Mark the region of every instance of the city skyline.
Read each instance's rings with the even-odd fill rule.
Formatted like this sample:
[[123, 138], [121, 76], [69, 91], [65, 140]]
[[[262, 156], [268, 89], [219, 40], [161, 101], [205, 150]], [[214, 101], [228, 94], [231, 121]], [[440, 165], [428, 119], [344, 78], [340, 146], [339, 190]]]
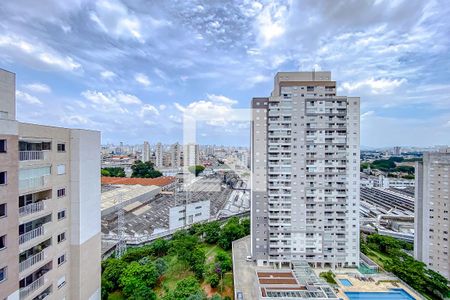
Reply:
[[[24, 1], [5, 2], [0, 11], [0, 67], [17, 73], [18, 121], [68, 127], [102, 129], [104, 144], [111, 142], [141, 143], [145, 140], [167, 143], [182, 142], [182, 114], [188, 110], [197, 115], [212, 115], [212, 120], [201, 124], [198, 129], [199, 144], [249, 145], [249, 123], [228, 121], [229, 113], [235, 108], [247, 108], [253, 96], [266, 95], [270, 92], [274, 75], [278, 71], [330, 70], [338, 78], [339, 94], [361, 96], [361, 144], [368, 147], [405, 145], [426, 146], [445, 144], [450, 137], [450, 110], [448, 98], [448, 40], [445, 35], [449, 28], [446, 16], [449, 8], [438, 1], [392, 2], [388, 1], [350, 2], [337, 4], [287, 1], [271, 2], [244, 1], [235, 6], [231, 2], [203, 4], [195, 1], [169, 2], [148, 4], [141, 1], [47, 1], [36, 7]], [[360, 17], [349, 16], [357, 9]]]

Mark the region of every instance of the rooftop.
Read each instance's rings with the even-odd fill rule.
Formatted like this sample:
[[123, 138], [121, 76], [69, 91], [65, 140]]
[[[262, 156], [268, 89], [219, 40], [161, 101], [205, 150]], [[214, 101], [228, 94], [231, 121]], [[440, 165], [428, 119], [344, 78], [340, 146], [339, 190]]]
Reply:
[[151, 178], [137, 178], [115, 177], [101, 177], [101, 184], [111, 184], [130, 185], [153, 186], [158, 186], [162, 187], [170, 184], [174, 182], [175, 181], [175, 177], [171, 176], [163, 176], [165, 177]]

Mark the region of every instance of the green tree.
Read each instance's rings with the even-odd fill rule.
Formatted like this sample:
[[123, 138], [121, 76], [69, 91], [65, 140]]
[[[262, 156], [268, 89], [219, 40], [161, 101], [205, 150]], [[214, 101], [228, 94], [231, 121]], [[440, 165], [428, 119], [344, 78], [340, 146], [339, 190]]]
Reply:
[[189, 258], [189, 262], [191, 269], [194, 273], [196, 277], [196, 278], [201, 279], [203, 278], [203, 274], [205, 270], [205, 263], [206, 259], [205, 255], [205, 251], [203, 248], [197, 247], [196, 247], [192, 253]]
[[118, 289], [119, 285], [119, 281], [122, 274], [127, 267], [127, 263], [119, 259], [114, 258], [110, 258], [105, 261], [104, 266], [104, 270], [102, 276], [102, 280], [103, 278], [105, 282], [109, 282], [111, 285], [111, 290], [115, 290]]
[[216, 288], [219, 285], [220, 281], [219, 275], [217, 273], [213, 273], [208, 276], [207, 281], [210, 285], [212, 288]]
[[239, 220], [237, 217], [233, 217], [228, 220], [228, 221], [223, 227], [220, 234], [218, 242], [219, 246], [226, 250], [227, 250], [231, 249], [232, 241], [236, 240], [244, 236], [245, 236], [245, 232], [243, 228], [239, 222]]
[[191, 166], [188, 168], [189, 172], [193, 173], [193, 175], [194, 173], [196, 177], [197, 176], [202, 172], [204, 171], [205, 167], [202, 165], [194, 165], [196, 166]]
[[104, 276], [101, 276], [101, 299], [103, 300], [107, 300], [108, 298], [108, 296], [114, 289], [113, 283], [105, 278]]
[[213, 222], [206, 223], [204, 226], [204, 238], [205, 242], [209, 244], [213, 244], [217, 243], [218, 240], [221, 232], [220, 223], [217, 221], [211, 221]]
[[215, 261], [219, 264], [220, 268], [222, 271], [223, 272], [231, 271], [232, 269], [232, 262], [231, 255], [224, 251], [219, 251], [216, 256]]
[[106, 168], [102, 168], [101, 173], [102, 176], [115, 177], [125, 177], [126, 175], [124, 169], [125, 168], [117, 167], [108, 167]]
[[154, 178], [161, 177], [162, 173], [154, 168], [154, 164], [149, 161], [147, 162], [143, 162], [139, 160], [135, 161], [131, 168], [132, 169], [132, 173], [131, 177], [144, 178]]
[[404, 166], [397, 166], [395, 169], [395, 171], [400, 172], [411, 174], [414, 174], [415, 170], [415, 168], [411, 166], [407, 166], [403, 165]]
[[[139, 264], [138, 262], [131, 262], [124, 271], [120, 278], [120, 285], [123, 289], [124, 294], [129, 297], [139, 288], [141, 288], [140, 284], [142, 284], [146, 287], [150, 289], [156, 286], [157, 281], [159, 277], [158, 271], [157, 271], [155, 266], [151, 263], [144, 265]], [[145, 292], [145, 289], [142, 290]]]
[[250, 222], [250, 218], [244, 218], [242, 219], [241, 219], [240, 223], [243, 228], [244, 232], [244, 235], [250, 235], [250, 232], [251, 228], [250, 230], [251, 226], [250, 228], [251, 223]]
[[185, 235], [185, 236], [180, 237], [172, 241], [172, 250], [178, 257], [181, 261], [187, 264], [191, 263], [191, 257], [194, 250], [199, 242], [198, 237], [189, 235]]
[[153, 255], [160, 257], [167, 255], [168, 252], [170, 247], [169, 243], [167, 240], [159, 238], [160, 239], [156, 239], [150, 246], [150, 247], [152, 250]]
[[202, 289], [198, 280], [195, 277], [191, 276], [178, 281], [176, 285], [175, 289], [166, 294], [163, 299], [166, 300], [188, 300], [193, 295], [200, 295], [204, 300], [205, 295]]
[[163, 275], [167, 269], [168, 268], [167, 263], [163, 258], [157, 258], [154, 263], [157, 270], [159, 276]]

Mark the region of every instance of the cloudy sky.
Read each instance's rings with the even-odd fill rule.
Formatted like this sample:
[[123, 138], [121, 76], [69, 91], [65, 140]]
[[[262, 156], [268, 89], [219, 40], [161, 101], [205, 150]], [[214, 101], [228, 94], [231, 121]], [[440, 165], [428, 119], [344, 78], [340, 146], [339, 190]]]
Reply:
[[17, 77], [18, 120], [22, 121], [101, 130], [103, 142], [140, 143], [144, 140], [169, 143], [182, 140], [182, 116], [187, 110], [207, 120], [198, 125], [198, 140], [202, 143], [238, 145], [248, 145], [249, 125], [233, 118], [234, 109], [248, 108], [251, 97], [269, 95], [276, 71], [317, 70], [331, 70], [339, 85], [338, 94], [361, 97], [362, 145], [373, 146], [450, 144], [450, 10], [447, 1], [390, 0], [306, 1], [219, 1], [69, 0], [3, 0], [0, 7], [0, 67], [15, 72]]

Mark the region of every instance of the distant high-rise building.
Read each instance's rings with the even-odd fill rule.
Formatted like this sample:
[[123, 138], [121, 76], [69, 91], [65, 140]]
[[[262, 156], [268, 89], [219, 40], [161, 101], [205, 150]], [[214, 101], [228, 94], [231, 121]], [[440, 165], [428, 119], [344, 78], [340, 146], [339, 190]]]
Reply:
[[161, 143], [157, 143], [155, 149], [155, 155], [156, 161], [155, 159], [155, 164], [157, 168], [160, 168], [164, 166], [164, 161], [163, 163], [164, 158], [164, 154], [163, 147]]
[[251, 197], [252, 243], [252, 255], [260, 265], [265, 264], [283, 265], [295, 260], [305, 260], [316, 266], [333, 267], [359, 266], [359, 151], [360, 121], [359, 97], [336, 96], [336, 82], [331, 80], [331, 72], [280, 72], [275, 77], [275, 85], [271, 96], [267, 98], [253, 98], [252, 103], [251, 151], [252, 187]]
[[183, 146], [183, 165], [186, 166], [194, 166], [199, 164], [199, 145], [190, 143]]
[[145, 141], [143, 145], [143, 149], [142, 158], [143, 162], [147, 162], [150, 161], [150, 146], [148, 142], [149, 141]]
[[414, 255], [416, 259], [422, 261], [431, 269], [450, 279], [450, 258], [449, 254], [450, 240], [449, 232], [450, 228], [449, 214], [450, 208], [450, 148], [439, 152], [426, 152], [423, 156], [423, 162], [416, 162], [415, 185], [415, 226]]
[[100, 132], [23, 123], [16, 121], [15, 106], [15, 74], [0, 69], [0, 299], [100, 299], [100, 265], [101, 261], [100, 208]]
[[393, 155], [398, 156], [402, 155], [401, 154], [401, 147], [397, 146], [393, 148]]
[[177, 168], [181, 166], [181, 148], [179, 144], [178, 143], [174, 143], [176, 144], [171, 145], [170, 151], [171, 155], [171, 167]]

